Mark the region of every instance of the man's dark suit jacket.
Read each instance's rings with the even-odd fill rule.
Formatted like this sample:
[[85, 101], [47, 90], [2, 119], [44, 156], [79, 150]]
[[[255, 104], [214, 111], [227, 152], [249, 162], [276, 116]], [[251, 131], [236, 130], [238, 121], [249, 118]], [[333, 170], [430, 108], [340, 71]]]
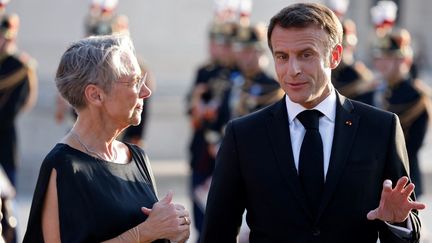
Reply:
[[285, 99], [257, 112], [230, 122], [226, 129], [226, 134], [217, 157], [216, 166], [208, 199], [202, 239], [202, 243], [235, 243], [244, 210], [247, 210], [247, 222], [251, 230], [250, 243], [307, 243], [311, 242], [328, 243], [376, 243], [379, 236], [381, 243], [418, 242], [420, 223], [416, 212], [411, 212], [410, 217], [413, 224], [413, 240], [409, 241], [400, 239], [390, 232], [387, 225], [379, 220], [369, 221], [366, 216], [369, 211], [378, 207], [384, 179], [391, 179], [394, 186], [399, 178], [408, 174], [408, 162], [403, 135], [397, 115], [345, 98], [338, 93], [334, 136], [330, 161], [322, 201], [317, 218], [312, 217], [298, 178], [291, 147], [289, 125]]

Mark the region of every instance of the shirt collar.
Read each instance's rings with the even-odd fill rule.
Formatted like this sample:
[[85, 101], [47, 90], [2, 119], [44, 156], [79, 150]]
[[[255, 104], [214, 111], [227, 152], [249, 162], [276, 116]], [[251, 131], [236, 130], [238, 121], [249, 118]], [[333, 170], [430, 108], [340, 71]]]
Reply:
[[[313, 108], [311, 109], [315, 109], [319, 111], [331, 121], [333, 122], [335, 121], [336, 111], [336, 103], [337, 99], [335, 90], [333, 90], [328, 97], [326, 97], [323, 101]], [[305, 110], [306, 110], [306, 108], [297, 103], [292, 102], [288, 96], [289, 95], [285, 95], [285, 99], [288, 115], [289, 123], [291, 124], [298, 114]]]

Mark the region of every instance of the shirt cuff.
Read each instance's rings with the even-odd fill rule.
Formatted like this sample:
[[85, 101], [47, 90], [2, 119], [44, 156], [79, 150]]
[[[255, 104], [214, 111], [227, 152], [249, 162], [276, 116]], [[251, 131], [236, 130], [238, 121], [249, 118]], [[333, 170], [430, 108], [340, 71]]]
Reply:
[[387, 222], [385, 222], [389, 228], [394, 234], [403, 239], [411, 239], [412, 235], [412, 222], [410, 216], [407, 219], [406, 223], [407, 227], [405, 227], [393, 225]]

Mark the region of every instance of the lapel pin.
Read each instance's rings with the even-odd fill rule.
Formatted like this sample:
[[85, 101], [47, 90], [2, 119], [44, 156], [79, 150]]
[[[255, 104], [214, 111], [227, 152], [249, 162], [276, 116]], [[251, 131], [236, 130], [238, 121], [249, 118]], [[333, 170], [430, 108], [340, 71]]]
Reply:
[[350, 126], [352, 125], [352, 121], [351, 120], [347, 120], [346, 122], [345, 120], [345, 125]]

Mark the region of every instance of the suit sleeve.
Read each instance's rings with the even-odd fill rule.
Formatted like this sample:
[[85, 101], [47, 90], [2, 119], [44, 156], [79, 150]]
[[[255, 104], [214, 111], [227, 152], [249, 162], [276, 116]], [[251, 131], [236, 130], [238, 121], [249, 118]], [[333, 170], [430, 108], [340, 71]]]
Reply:
[[[395, 183], [400, 177], [405, 176], [409, 176], [409, 162], [407, 153], [405, 143], [403, 132], [398, 118], [396, 115], [393, 115], [392, 123], [391, 127], [392, 131], [387, 155], [388, 157], [385, 171], [387, 171], [386, 178], [390, 178]], [[403, 239], [394, 234], [384, 222], [382, 222], [382, 228], [380, 231], [380, 241], [383, 243], [408, 243], [406, 242], [418, 243], [420, 238], [421, 225], [417, 210], [413, 210], [409, 216], [411, 220], [412, 228], [411, 238], [405, 238]], [[415, 198], [414, 192], [411, 196], [411, 198], [414, 202]]]
[[201, 243], [218, 243], [222, 242], [227, 243], [235, 243], [238, 232], [242, 221], [242, 217], [245, 207], [245, 200], [244, 185], [242, 180], [239, 156], [236, 145], [236, 141], [234, 127], [233, 123], [229, 123], [226, 129], [226, 133], [216, 159], [216, 165], [207, 202], [205, 218], [201, 239]]

